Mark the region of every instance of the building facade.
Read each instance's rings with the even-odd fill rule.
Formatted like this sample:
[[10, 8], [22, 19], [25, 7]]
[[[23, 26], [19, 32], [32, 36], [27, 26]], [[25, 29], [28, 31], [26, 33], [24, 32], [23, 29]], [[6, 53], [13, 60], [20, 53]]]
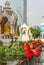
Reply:
[[41, 37], [44, 38], [44, 23], [41, 23], [40, 26], [41, 33]]
[[41, 36], [43, 39], [44, 37], [44, 16], [42, 16], [42, 22], [40, 24]]

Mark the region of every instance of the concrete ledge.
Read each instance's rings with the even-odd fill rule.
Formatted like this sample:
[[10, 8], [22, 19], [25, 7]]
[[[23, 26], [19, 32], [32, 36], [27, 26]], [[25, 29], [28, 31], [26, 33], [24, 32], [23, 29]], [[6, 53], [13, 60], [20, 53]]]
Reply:
[[6, 42], [11, 42], [11, 39], [1, 39], [1, 41]]

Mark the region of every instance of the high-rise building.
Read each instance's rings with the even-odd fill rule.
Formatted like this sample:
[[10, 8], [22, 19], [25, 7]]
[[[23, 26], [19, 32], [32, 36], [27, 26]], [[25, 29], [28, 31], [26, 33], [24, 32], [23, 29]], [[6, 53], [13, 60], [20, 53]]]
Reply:
[[42, 23], [40, 23], [40, 24], [41, 36], [43, 39], [44, 35], [44, 16], [42, 16]]

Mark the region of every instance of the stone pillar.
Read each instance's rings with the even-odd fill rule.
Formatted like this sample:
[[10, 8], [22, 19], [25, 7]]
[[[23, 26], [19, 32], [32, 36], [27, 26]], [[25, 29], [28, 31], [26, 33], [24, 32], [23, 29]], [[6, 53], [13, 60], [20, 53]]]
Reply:
[[10, 32], [11, 34], [15, 34], [13, 24], [10, 24]]
[[13, 34], [13, 31], [12, 24], [10, 24], [10, 33]]

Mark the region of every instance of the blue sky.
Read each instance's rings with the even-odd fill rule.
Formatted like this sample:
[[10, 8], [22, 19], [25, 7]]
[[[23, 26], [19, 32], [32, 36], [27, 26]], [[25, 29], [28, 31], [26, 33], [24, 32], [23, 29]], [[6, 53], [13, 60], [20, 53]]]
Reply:
[[[28, 24], [33, 26], [34, 25], [39, 25], [42, 21], [42, 16], [44, 16], [44, 0], [27, 0], [27, 20]], [[9, 0], [10, 4], [11, 8], [12, 6], [13, 11], [15, 11], [17, 13], [18, 17], [18, 21], [21, 25], [23, 22], [23, 21], [18, 12], [16, 11], [18, 10], [22, 16], [23, 17], [24, 12], [23, 14], [24, 10], [24, 7], [23, 9], [24, 5], [23, 0]], [[4, 6], [4, 2], [7, 0], [0, 0], [0, 5]]]
[[32, 25], [39, 25], [42, 21], [42, 16], [44, 16], [44, 0], [27, 0], [27, 21], [30, 25], [34, 26]]

